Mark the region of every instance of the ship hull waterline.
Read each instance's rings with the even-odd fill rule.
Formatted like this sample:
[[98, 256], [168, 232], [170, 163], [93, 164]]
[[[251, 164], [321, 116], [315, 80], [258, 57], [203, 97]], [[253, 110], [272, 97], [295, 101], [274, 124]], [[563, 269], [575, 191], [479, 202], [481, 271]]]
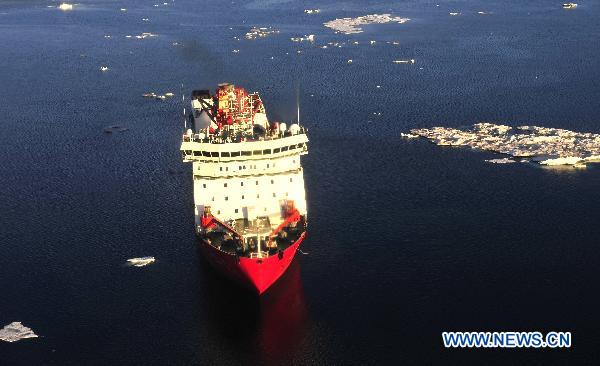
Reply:
[[303, 232], [299, 238], [290, 246], [278, 254], [263, 258], [255, 258], [241, 257], [230, 254], [220, 250], [206, 242], [204, 239], [200, 238], [200, 247], [206, 259], [212, 267], [226, 277], [251, 290], [260, 295], [266, 292], [285, 272], [293, 260], [299, 246], [306, 236], [306, 232]]

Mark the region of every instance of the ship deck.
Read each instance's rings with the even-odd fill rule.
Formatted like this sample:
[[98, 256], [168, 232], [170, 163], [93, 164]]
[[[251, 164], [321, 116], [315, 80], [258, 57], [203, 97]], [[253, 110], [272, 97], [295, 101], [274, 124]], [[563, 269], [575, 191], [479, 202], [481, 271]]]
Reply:
[[268, 217], [260, 217], [252, 221], [241, 219], [235, 220], [232, 226], [238, 233], [242, 234], [242, 238], [236, 237], [231, 233], [223, 230], [214, 230], [199, 234], [200, 238], [212, 246], [228, 254], [243, 257], [253, 258], [260, 257], [268, 257], [280, 253], [295, 243], [306, 229], [306, 222], [303, 216], [294, 226], [288, 225], [278, 232], [276, 236], [270, 239], [270, 235], [272, 230]]

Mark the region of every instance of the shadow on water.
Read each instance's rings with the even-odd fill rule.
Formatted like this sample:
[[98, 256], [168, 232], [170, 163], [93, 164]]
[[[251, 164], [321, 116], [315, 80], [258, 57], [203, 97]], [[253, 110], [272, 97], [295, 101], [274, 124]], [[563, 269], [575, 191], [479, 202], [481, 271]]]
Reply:
[[253, 364], [280, 364], [287, 363], [297, 356], [310, 324], [301, 277], [301, 267], [298, 259], [295, 259], [286, 272], [266, 293], [259, 297], [254, 293], [234, 283], [217, 272], [205, 260], [202, 266], [202, 270], [205, 280], [205, 295], [207, 299], [207, 314], [211, 334], [219, 334], [228, 350], [233, 350], [244, 363], [251, 359]]

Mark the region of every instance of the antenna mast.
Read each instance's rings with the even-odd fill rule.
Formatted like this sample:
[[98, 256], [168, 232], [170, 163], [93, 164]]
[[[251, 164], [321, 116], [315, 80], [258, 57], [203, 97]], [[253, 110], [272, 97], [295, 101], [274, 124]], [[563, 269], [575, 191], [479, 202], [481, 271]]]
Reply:
[[184, 132], [187, 132], [187, 122], [185, 104], [185, 95], [183, 91], [184, 85], [182, 82], [181, 87], [182, 103], [183, 107], [183, 111], [184, 129], [185, 129]]
[[300, 102], [299, 87], [299, 83], [298, 81], [297, 92], [297, 120], [298, 126], [300, 123]]

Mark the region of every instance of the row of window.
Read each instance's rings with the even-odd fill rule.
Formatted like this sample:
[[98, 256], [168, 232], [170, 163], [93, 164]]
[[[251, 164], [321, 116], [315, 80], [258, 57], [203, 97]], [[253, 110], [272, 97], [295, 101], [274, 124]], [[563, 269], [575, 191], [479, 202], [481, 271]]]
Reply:
[[[219, 169], [221, 171], [229, 171], [229, 167], [228, 166], [222, 167], [224, 166], [220, 166]], [[247, 167], [246, 165], [240, 165], [238, 168], [239, 171], [247, 169]], [[255, 164], [253, 165], [249, 165], [248, 167], [251, 169], [257, 169], [257, 165]], [[267, 163], [266, 166], [267, 169], [271, 167], [271, 163]], [[274, 163], [272, 165], [274, 167], [277, 165]], [[295, 160], [294, 159], [292, 163], [295, 164]]]
[[186, 150], [184, 154], [189, 155], [200, 156], [217, 158], [222, 157], [231, 158], [229, 157], [249, 156], [253, 156], [274, 154], [291, 150], [300, 149], [304, 147], [305, 143], [300, 143], [273, 149], [255, 150], [228, 152], [220, 152], [196, 151]]
[[[235, 213], [239, 213], [239, 209], [236, 208], [234, 211]], [[221, 214], [221, 211], [219, 210], [217, 210], [217, 215]], [[263, 211], [266, 212], [267, 210], [267, 208], [265, 207], [263, 207]]]
[[[224, 199], [226, 201], [228, 201], [229, 196], [225, 196]], [[241, 199], [243, 200], [245, 199], [245, 195], [241, 195]], [[272, 194], [273, 197], [276, 197], [276, 193], [274, 191]], [[286, 198], [287, 196], [288, 198], [289, 194], [287, 191], [285, 194]], [[213, 196], [211, 200], [213, 202], [215, 201], [215, 197]], [[257, 193], [256, 198], [260, 198], [260, 194], [258, 194]]]
[[[223, 185], [226, 189], [228, 187], [228, 183], [223, 183]], [[207, 183], [203, 183], [203, 188], [207, 188]], [[291, 176], [289, 179], [289, 182], [293, 182], [293, 178]], [[259, 180], [255, 181], [255, 185], [259, 185]], [[244, 186], [244, 181], [240, 182], [240, 186]], [[274, 184], [274, 179], [271, 179], [270, 182], [272, 184]]]

